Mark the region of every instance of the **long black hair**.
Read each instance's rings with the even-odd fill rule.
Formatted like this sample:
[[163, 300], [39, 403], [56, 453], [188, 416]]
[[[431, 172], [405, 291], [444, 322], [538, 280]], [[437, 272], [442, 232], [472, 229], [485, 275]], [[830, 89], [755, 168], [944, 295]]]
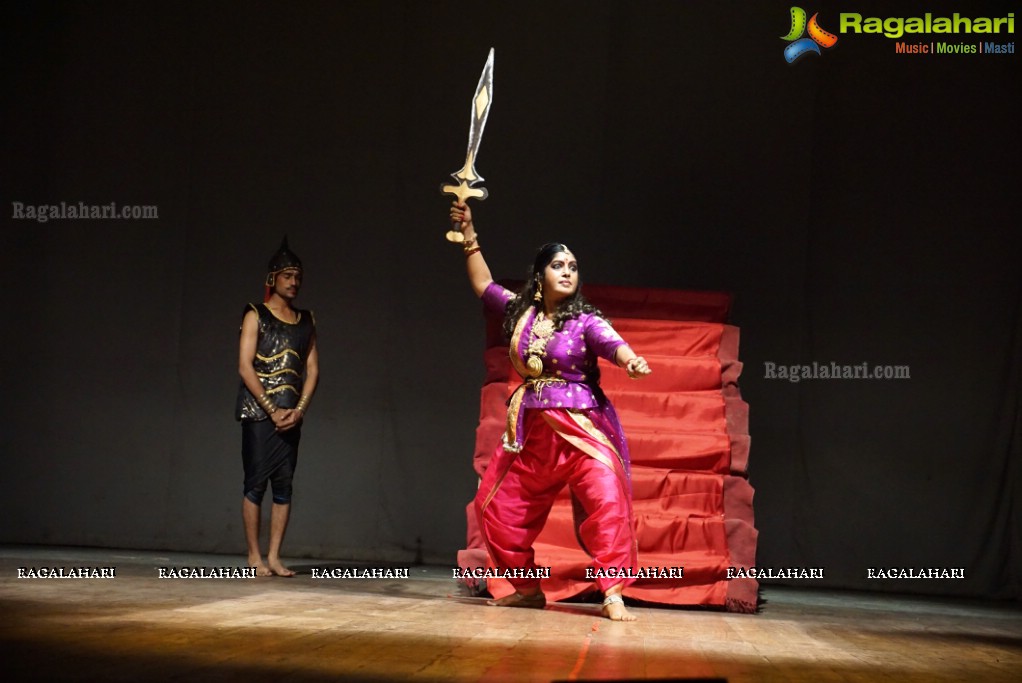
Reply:
[[[503, 324], [503, 332], [510, 339], [513, 335], [518, 319], [531, 307], [541, 307], [543, 302], [533, 300], [539, 285], [543, 279], [545, 268], [552, 262], [555, 255], [561, 252], [573, 253], [563, 243], [551, 242], [541, 246], [537, 253], [532, 267], [528, 274], [524, 285], [513, 300], [508, 303]], [[581, 295], [582, 279], [579, 273], [577, 286], [574, 293], [559, 303], [553, 318], [555, 328], [559, 330], [564, 322], [585, 313], [591, 313], [602, 317], [602, 313]]]

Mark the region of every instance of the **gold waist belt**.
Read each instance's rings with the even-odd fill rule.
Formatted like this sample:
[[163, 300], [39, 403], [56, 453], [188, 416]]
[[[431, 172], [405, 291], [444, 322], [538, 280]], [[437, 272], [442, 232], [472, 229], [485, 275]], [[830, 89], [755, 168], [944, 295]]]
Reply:
[[550, 386], [568, 384], [563, 378], [549, 376], [526, 379], [512, 394], [508, 403], [506, 429], [503, 439], [504, 449], [516, 453], [521, 451], [522, 423], [521, 407], [526, 391], [530, 389], [534, 390], [539, 398], [541, 397], [543, 389]]

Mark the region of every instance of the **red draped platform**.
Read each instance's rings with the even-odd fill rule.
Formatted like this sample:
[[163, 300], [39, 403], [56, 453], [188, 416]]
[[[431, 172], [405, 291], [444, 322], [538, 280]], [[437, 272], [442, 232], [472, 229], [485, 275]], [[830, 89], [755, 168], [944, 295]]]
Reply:
[[[640, 568], [684, 568], [681, 579], [642, 578], [627, 588], [624, 595], [652, 603], [715, 607], [742, 612], [756, 611], [758, 584], [753, 578], [727, 578], [728, 568], [754, 567], [757, 537], [752, 506], [753, 490], [746, 478], [749, 448], [748, 406], [741, 398], [737, 382], [742, 365], [738, 359], [738, 329], [727, 324], [731, 296], [721, 293], [586, 286], [586, 297], [600, 308], [635, 351], [645, 357], [654, 371], [650, 377], [634, 382], [621, 370], [601, 360], [602, 387], [615, 406], [628, 438], [632, 464], [633, 501]], [[591, 562], [575, 540], [570, 495], [563, 489], [535, 546], [537, 565], [553, 569], [542, 585], [549, 601], [560, 600], [596, 590], [595, 582], [584, 577]], [[507, 344], [496, 316], [487, 317], [486, 369], [473, 465], [481, 477], [505, 427], [505, 401], [520, 380], [508, 361]], [[460, 567], [482, 567], [488, 564], [472, 503], [467, 507], [468, 547], [457, 554]], [[506, 582], [490, 580], [489, 590], [499, 596], [512, 591]]]

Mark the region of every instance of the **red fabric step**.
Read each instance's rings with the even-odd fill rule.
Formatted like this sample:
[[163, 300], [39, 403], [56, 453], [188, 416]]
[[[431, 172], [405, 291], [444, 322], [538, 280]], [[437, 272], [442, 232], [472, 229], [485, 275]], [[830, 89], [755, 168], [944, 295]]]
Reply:
[[[663, 354], [645, 352], [641, 354], [647, 361], [653, 371], [652, 374], [639, 380], [631, 380], [625, 371], [600, 358], [599, 364], [601, 373], [601, 386], [609, 396], [614, 391], [651, 393], [668, 392], [683, 392], [707, 390], [720, 390], [722, 386], [722, 368], [719, 360], [714, 356], [684, 357], [668, 356]], [[641, 383], [641, 387], [629, 386], [633, 383]]]
[[724, 424], [726, 416], [726, 403], [719, 390], [690, 391], [652, 394], [645, 391], [625, 391], [614, 389], [614, 406], [626, 429], [631, 424], [641, 424], [644, 418], [661, 422], [658, 418], [667, 418], [685, 425], [692, 424], [706, 425]]

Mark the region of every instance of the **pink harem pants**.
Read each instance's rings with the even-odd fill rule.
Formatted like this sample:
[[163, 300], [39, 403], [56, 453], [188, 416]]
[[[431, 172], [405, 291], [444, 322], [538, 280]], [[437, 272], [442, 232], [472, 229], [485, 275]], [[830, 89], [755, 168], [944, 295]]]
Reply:
[[[522, 452], [516, 453], [498, 447], [485, 473], [474, 501], [482, 532], [492, 560], [499, 570], [518, 569], [537, 570], [532, 546], [543, 527], [558, 493], [566, 483], [588, 516], [577, 529], [586, 549], [593, 558], [597, 585], [603, 592], [619, 583], [632, 583], [605, 570], [636, 567], [636, 549], [629, 484], [621, 457], [608, 440], [587, 417], [574, 415], [565, 410], [529, 410], [525, 417], [525, 436]], [[514, 589], [532, 593], [540, 579], [508, 578]]]

